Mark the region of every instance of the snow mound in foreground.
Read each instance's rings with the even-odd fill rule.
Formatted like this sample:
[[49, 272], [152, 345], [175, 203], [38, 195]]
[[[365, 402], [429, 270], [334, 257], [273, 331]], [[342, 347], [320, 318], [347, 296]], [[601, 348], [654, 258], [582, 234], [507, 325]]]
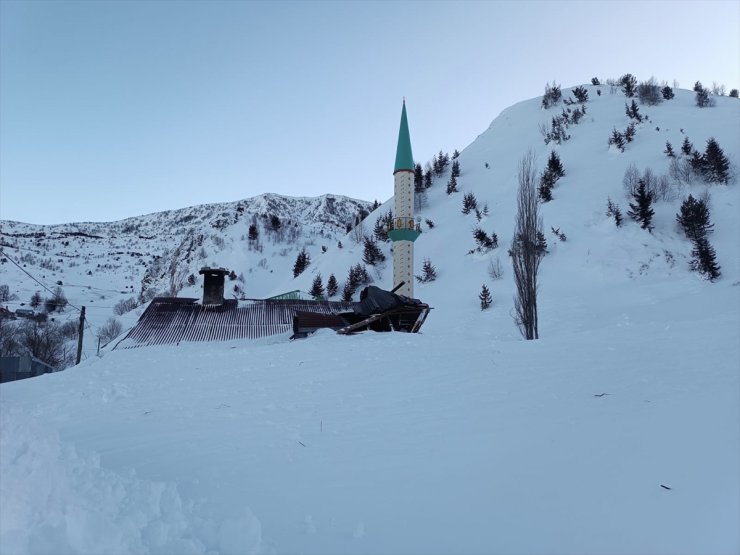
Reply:
[[[0, 436], [0, 466], [3, 470], [3, 478], [0, 482], [0, 545], [3, 553], [53, 554], [66, 553], [128, 554], [139, 553], [166, 554], [170, 553], [187, 554], [205, 553], [215, 548], [222, 554], [261, 553], [261, 524], [246, 506], [240, 513], [217, 524], [198, 516], [192, 503], [184, 504], [175, 484], [138, 479], [133, 469], [126, 477], [101, 467], [99, 456], [78, 452], [74, 446], [62, 442], [57, 433], [32, 424], [31, 419], [20, 412], [2, 406], [0, 412], [4, 432]], [[204, 537], [210, 545], [204, 545]]]

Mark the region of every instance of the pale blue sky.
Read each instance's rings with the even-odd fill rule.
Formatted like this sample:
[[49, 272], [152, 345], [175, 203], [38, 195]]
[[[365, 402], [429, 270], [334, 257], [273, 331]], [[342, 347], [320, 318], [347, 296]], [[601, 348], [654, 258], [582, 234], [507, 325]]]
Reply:
[[565, 87], [631, 72], [641, 79], [678, 80], [682, 88], [691, 88], [695, 81], [724, 83], [728, 89], [740, 87], [740, 1], [550, 2], [341, 2], [17, 1], [0, 0], [0, 218], [37, 223], [111, 220], [202, 203], [237, 200], [265, 192], [304, 196], [332, 193], [385, 202], [393, 193], [392, 173], [402, 97], [406, 97], [415, 160], [424, 163], [440, 150], [464, 149], [508, 105], [542, 94], [546, 82], [554, 80]]

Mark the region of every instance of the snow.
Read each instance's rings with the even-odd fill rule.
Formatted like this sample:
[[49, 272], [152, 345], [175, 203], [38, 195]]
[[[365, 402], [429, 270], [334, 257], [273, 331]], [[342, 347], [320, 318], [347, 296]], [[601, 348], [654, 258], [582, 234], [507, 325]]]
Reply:
[[[540, 110], [538, 98], [510, 107], [462, 154], [458, 196], [444, 194], [446, 178], [435, 183], [421, 216], [436, 221], [416, 242], [417, 272], [426, 256], [438, 267], [438, 280], [415, 287], [417, 296], [434, 307], [420, 334], [372, 333], [341, 337], [328, 330], [294, 342], [284, 335], [251, 342], [200, 343], [110, 351], [65, 371], [0, 386], [0, 553], [19, 553], [340, 553], [574, 553], [732, 554], [740, 552], [740, 234], [738, 185], [711, 186], [712, 236], [723, 275], [713, 284], [688, 271], [691, 246], [673, 224], [682, 197], [657, 204], [653, 234], [628, 221], [619, 229], [605, 215], [607, 196], [627, 209], [620, 178], [629, 163], [665, 174], [664, 140], [680, 145], [682, 127], [698, 149], [713, 135], [736, 166], [740, 152], [740, 113], [736, 99], [718, 98], [717, 108], [698, 110], [689, 91], [677, 91], [675, 100], [643, 110], [651, 116], [624, 153], [610, 152], [606, 141], [612, 126], [625, 127], [624, 96], [590, 86], [589, 114], [558, 149], [566, 172], [542, 212], [550, 251], [540, 267], [540, 340], [523, 342], [511, 318], [513, 287], [506, 249], [512, 234], [517, 161], [530, 145], [543, 163], [552, 146], [544, 147], [536, 126], [556, 112]], [[341, 251], [334, 246], [301, 276], [273, 275], [252, 283], [255, 290], [307, 289], [316, 272], [342, 280], [362, 252], [347, 236]], [[491, 253], [470, 255], [475, 216], [460, 214], [463, 191], [472, 191], [492, 212], [480, 225], [498, 234], [500, 247]], [[477, 295], [483, 282], [492, 287], [494, 306], [480, 312]], [[391, 263], [375, 272], [378, 286], [390, 287]], [[497, 256], [505, 277], [493, 282], [486, 267]], [[366, 229], [393, 204], [389, 201], [366, 220]], [[557, 243], [549, 227], [560, 227], [569, 240]], [[705, 186], [697, 183], [681, 193], [700, 193]]]

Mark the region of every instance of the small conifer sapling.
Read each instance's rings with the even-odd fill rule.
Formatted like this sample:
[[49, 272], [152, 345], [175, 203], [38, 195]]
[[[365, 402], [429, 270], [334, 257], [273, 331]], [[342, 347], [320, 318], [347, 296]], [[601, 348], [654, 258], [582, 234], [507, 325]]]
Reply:
[[422, 268], [422, 274], [414, 276], [419, 283], [425, 283], [435, 281], [437, 277], [436, 268], [431, 262], [429, 258], [425, 258]]
[[666, 141], [666, 147], [664, 151], [665, 154], [670, 158], [675, 158], [676, 156], [672, 146], [670, 142]]
[[607, 205], [607, 209], [606, 216], [613, 218], [617, 227], [621, 227], [623, 221], [623, 217], [620, 209], [609, 197]]
[[489, 289], [483, 283], [481, 291], [478, 296], [480, 302], [481, 310], [486, 310], [491, 306], [492, 302], [492, 296]]

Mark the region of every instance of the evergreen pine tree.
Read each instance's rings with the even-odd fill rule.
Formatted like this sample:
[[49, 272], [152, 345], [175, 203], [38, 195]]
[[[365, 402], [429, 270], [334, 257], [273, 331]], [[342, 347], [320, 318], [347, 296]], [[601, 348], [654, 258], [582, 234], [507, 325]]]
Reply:
[[585, 110], [581, 110], [586, 107], [585, 106], [579, 107], [575, 109], [574, 109], [571, 115], [571, 119], [573, 123], [574, 124], [578, 124], [585, 113]]
[[681, 151], [683, 154], [687, 156], [691, 155], [694, 150], [693, 144], [690, 142], [688, 137], [685, 137], [681, 147]]
[[630, 208], [628, 215], [635, 221], [640, 223], [642, 229], [647, 229], [650, 233], [652, 230], [651, 222], [655, 212], [652, 208], [653, 198], [652, 194], [648, 191], [644, 180], [640, 178], [638, 187], [633, 196], [635, 202], [629, 204]]
[[431, 169], [427, 169], [424, 174], [424, 178], [423, 185], [425, 189], [429, 189], [432, 185], [432, 171]]
[[736, 98], [740, 97], [739, 96], [739, 94], [738, 89], [734, 88], [730, 90], [729, 97]]
[[41, 305], [42, 301], [42, 298], [39, 291], [36, 291], [32, 296], [30, 300], [30, 306], [35, 309], [36, 308]]
[[371, 281], [365, 265], [358, 263], [350, 269], [350, 275], [353, 276], [353, 282], [357, 284], [357, 286], [367, 284]]
[[480, 301], [481, 310], [486, 310], [491, 306], [492, 302], [492, 296], [489, 289], [483, 283], [481, 291], [478, 296]]
[[620, 78], [619, 82], [625, 95], [629, 98], [633, 98], [636, 91], [637, 84], [637, 80], [635, 76], [629, 73], [624, 75]]
[[553, 82], [553, 84], [546, 83], [545, 93], [542, 99], [542, 108], [547, 109], [559, 102], [562, 96], [560, 86]]
[[597, 86], [598, 86], [601, 84], [599, 79], [597, 78], [599, 77], [593, 77], [591, 81], [591, 84]]
[[248, 234], [248, 240], [252, 242], [253, 242], [257, 240], [259, 236], [259, 232], [257, 226], [253, 223], [249, 225]]
[[422, 268], [422, 275], [416, 275], [415, 277], [419, 283], [425, 283], [435, 281], [437, 276], [435, 267], [427, 257], [424, 261]]
[[624, 133], [624, 138], [627, 143], [631, 143], [634, 139], [634, 138], [636, 131], [635, 125], [634, 123], [630, 123], [627, 127]]
[[346, 281], [343, 287], [342, 296], [342, 300], [345, 302], [350, 302], [353, 300], [352, 298], [356, 290], [356, 288], [352, 286], [350, 282]]
[[623, 135], [614, 128], [613, 131], [609, 139], [608, 144], [610, 145], [614, 145], [621, 151], [619, 152], [624, 152], [625, 148], [625, 143]]
[[609, 198], [608, 200], [607, 209], [606, 215], [613, 218], [617, 227], [621, 227], [623, 221], [623, 217], [621, 211], [617, 205]]
[[498, 237], [494, 232], [490, 237], [486, 232], [480, 228], [476, 227], [473, 231], [473, 236], [475, 240], [478, 245], [477, 250], [482, 251], [487, 251], [498, 247]]
[[674, 93], [672, 88], [668, 86], [664, 86], [661, 90], [662, 95], [665, 100], [669, 100], [674, 98]]
[[712, 282], [721, 276], [720, 267], [716, 261], [716, 252], [709, 242], [706, 237], [701, 237], [694, 242], [694, 248], [691, 253], [693, 257], [690, 263], [691, 269], [700, 273]]
[[470, 193], [464, 193], [462, 213], [467, 215], [473, 210], [477, 209], [477, 200], [472, 192]]
[[310, 263], [310, 258], [304, 247], [299, 253], [294, 264], [293, 273], [295, 279], [299, 275], [307, 268]]
[[443, 154], [441, 150], [439, 156], [440, 158], [440, 172], [444, 172], [449, 164], [449, 160], [450, 160], [448, 152]]
[[555, 178], [553, 174], [546, 170], [540, 178], [540, 183], [538, 189], [538, 194], [540, 198], [543, 202], [548, 202], [553, 199], [552, 192], [553, 187], [555, 182]]
[[639, 108], [637, 104], [633, 98], [631, 105], [625, 104], [625, 108], [626, 114], [630, 119], [634, 119], [638, 122], [642, 122], [643, 116], [639, 112]]
[[359, 286], [363, 283], [362, 268], [359, 263], [357, 265], [351, 266], [348, 272], [348, 277], [343, 288], [342, 297], [343, 300], [349, 302]]
[[730, 165], [729, 161], [720, 147], [717, 141], [713, 138], [708, 139], [707, 144], [703, 158], [704, 175], [707, 181], [728, 184], [730, 176]]
[[446, 167], [446, 161], [444, 153], [440, 149], [440, 151], [435, 159], [435, 175], [441, 176], [444, 171]]
[[315, 277], [313, 281], [312, 286], [309, 293], [314, 299], [318, 300], [323, 298], [325, 292], [320, 272]]
[[694, 86], [693, 89], [694, 92], [698, 92], [704, 90], [704, 89], [700, 81], [696, 81]]
[[704, 157], [697, 151], [693, 151], [689, 160], [690, 166], [694, 172], [698, 175], [704, 176], [706, 172], [705, 161]]
[[338, 283], [334, 274], [331, 274], [327, 282], [326, 291], [328, 297], [330, 298], [336, 295], [338, 288]]
[[363, 261], [370, 266], [385, 261], [386, 257], [379, 248], [376, 241], [373, 237], [366, 236], [364, 239]]
[[458, 192], [457, 185], [457, 181], [455, 177], [451, 176], [450, 180], [448, 182], [446, 192], [449, 196], [450, 195], [455, 192]]
[[710, 211], [704, 199], [695, 199], [691, 194], [687, 199], [683, 201], [679, 212], [676, 216], [676, 220], [684, 232], [687, 238], [693, 241], [697, 241], [700, 237], [706, 237], [713, 229], [713, 225], [710, 221]]
[[384, 218], [380, 218], [376, 219], [373, 229], [373, 233], [375, 238], [379, 241], [383, 241], [384, 242], [388, 240], [388, 236], [387, 231], [385, 225]]
[[341, 240], [339, 240], [337, 245], [338, 249], [342, 249], [343, 248], [343, 244], [342, 244]]
[[584, 103], [588, 101], [588, 92], [586, 88], [582, 86], [578, 86], [573, 89], [573, 93], [579, 103]]
[[715, 104], [714, 98], [710, 96], [709, 90], [702, 88], [700, 90], [696, 91], [695, 100], [696, 105], [701, 108], [714, 106]]
[[456, 148], [453, 153], [452, 158], [454, 160], [458, 158], [460, 154], [458, 150]]
[[535, 243], [536, 252], [541, 256], [543, 256], [549, 252], [547, 249], [547, 243], [545, 235], [542, 231], [537, 231], [536, 236], [536, 245]]
[[547, 166], [547, 170], [557, 178], [563, 177], [565, 174], [563, 166], [561, 161], [558, 155], [555, 151], [551, 151], [548, 161]]
[[423, 172], [421, 164], [417, 163], [414, 170], [414, 189], [415, 193], [419, 193], [423, 191], [424, 184], [423, 181]]
[[666, 141], [666, 147], [664, 151], [665, 154], [670, 158], [675, 158], [676, 156], [672, 146], [670, 142]]
[[460, 164], [458, 160], [454, 159], [452, 166], [451, 175], [456, 178], [460, 176]]

